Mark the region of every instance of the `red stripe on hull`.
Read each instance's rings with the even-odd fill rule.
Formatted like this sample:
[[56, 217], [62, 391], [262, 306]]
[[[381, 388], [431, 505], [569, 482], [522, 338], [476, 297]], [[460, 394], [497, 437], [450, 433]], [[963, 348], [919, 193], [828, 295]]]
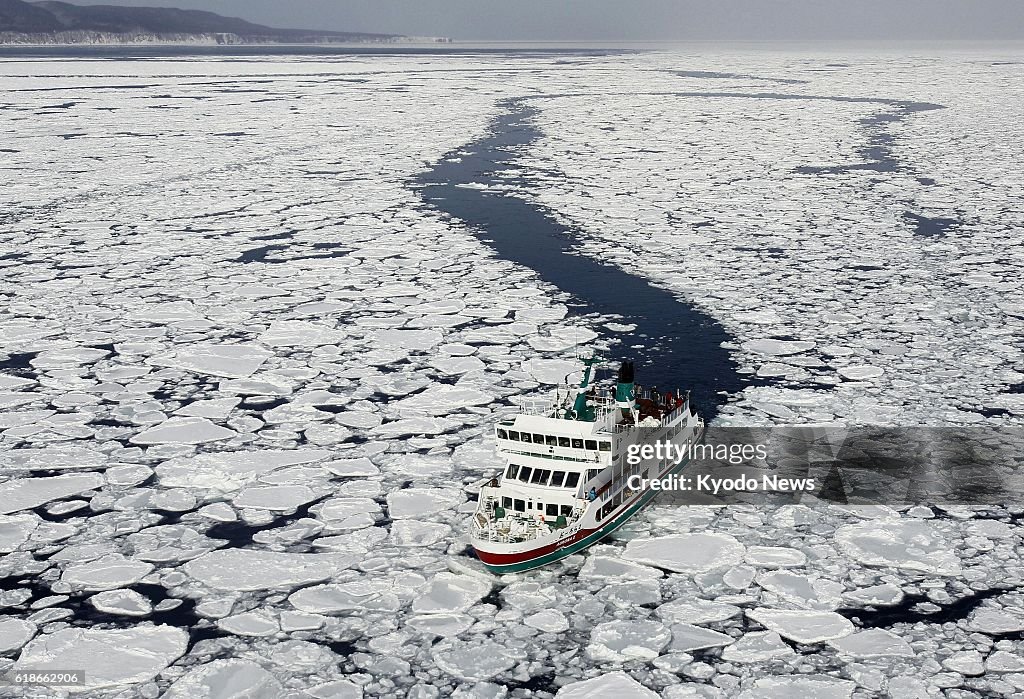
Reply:
[[519, 563], [534, 559], [554, 552], [562, 548], [570, 546], [576, 542], [590, 535], [597, 530], [597, 528], [581, 530], [572, 536], [564, 540], [538, 548], [516, 553], [507, 554], [484, 551], [474, 546], [477, 557], [486, 564], [499, 566]]

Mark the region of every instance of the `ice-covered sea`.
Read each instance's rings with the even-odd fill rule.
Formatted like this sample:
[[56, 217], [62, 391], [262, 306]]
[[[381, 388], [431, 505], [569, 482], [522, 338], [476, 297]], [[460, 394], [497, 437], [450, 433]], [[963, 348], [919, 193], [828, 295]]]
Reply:
[[[302, 56], [0, 57], [0, 670], [84, 670], [85, 684], [66, 689], [0, 687], [0, 696], [347, 699], [351, 697], [988, 697], [1024, 693], [1024, 570], [1020, 508], [814, 504], [677, 508], [655, 503], [610, 540], [546, 569], [499, 578], [484, 573], [466, 549], [475, 484], [495, 470], [490, 433], [494, 415], [562, 380], [577, 342], [650, 359], [643, 371], [693, 383], [718, 424], [1020, 425], [1024, 412], [1022, 270], [1024, 52], [1005, 48], [937, 51], [442, 51]], [[586, 286], [589, 278], [634, 285], [636, 301]], [[503, 213], [521, 217], [534, 241], [525, 245]]]

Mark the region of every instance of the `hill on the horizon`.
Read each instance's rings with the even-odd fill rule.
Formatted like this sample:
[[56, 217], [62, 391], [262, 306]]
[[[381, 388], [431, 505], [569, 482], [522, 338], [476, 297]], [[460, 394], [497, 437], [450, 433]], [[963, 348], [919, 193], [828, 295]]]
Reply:
[[273, 42], [336, 41], [385, 41], [402, 38], [398, 35], [274, 28], [206, 11], [168, 8], [97, 5], [79, 5], [53, 0], [30, 2], [22, 0], [0, 0], [0, 33], [27, 34], [35, 35], [78, 32], [129, 35], [206, 35], [217, 34], [234, 35], [246, 42], [269, 41]]

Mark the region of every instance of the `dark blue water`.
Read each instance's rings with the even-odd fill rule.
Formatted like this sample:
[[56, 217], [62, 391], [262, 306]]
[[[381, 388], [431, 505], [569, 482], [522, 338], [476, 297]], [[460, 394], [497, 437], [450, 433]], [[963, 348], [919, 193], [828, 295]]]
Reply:
[[[624, 346], [613, 359], [632, 357], [637, 361], [637, 382], [646, 386], [656, 385], [662, 390], [680, 388], [692, 390], [696, 406], [707, 419], [713, 417], [724, 398], [719, 392], [737, 393], [751, 382], [737, 372], [737, 366], [721, 343], [733, 340], [715, 320], [666, 290], [651, 285], [644, 277], [577, 252], [575, 231], [557, 222], [547, 210], [516, 196], [457, 186], [471, 183], [508, 184], [510, 173], [515, 175], [514, 183], [529, 184], [529, 174], [523, 174], [513, 162], [521, 149], [537, 141], [542, 135], [532, 122], [537, 111], [522, 99], [502, 102], [505, 112], [490, 124], [489, 134], [442, 160], [418, 178], [416, 183], [426, 203], [465, 222], [503, 258], [527, 267], [581, 304], [574, 314], [593, 313], [622, 316], [617, 322], [636, 325], [632, 333], [604, 335], [604, 339], [622, 338]], [[625, 349], [632, 345], [642, 345], [642, 349]]]
[[962, 223], [959, 219], [942, 217], [927, 217], [908, 211], [904, 213], [904, 217], [914, 228], [915, 234], [924, 237], [944, 237], [948, 232], [953, 232], [960, 228]]

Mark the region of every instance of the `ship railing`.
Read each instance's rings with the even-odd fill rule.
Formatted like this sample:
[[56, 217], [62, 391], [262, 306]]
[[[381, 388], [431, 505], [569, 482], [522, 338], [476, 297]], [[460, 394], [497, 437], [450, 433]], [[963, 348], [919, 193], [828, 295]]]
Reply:
[[616, 433], [620, 434], [636, 430], [655, 431], [670, 425], [678, 419], [689, 407], [689, 403], [684, 404], [662, 415], [657, 425], [647, 425], [627, 423], [617, 423], [614, 428]]
[[526, 415], [551, 417], [556, 415], [558, 406], [549, 399], [519, 399], [517, 403], [519, 414]]
[[[530, 398], [520, 399], [515, 402], [519, 408], [519, 414], [526, 415], [550, 417], [562, 417], [565, 411], [570, 408], [576, 395], [575, 390], [568, 392], [561, 390], [556, 395], [555, 400]], [[603, 395], [588, 396], [588, 403], [594, 408], [595, 414], [598, 418], [604, 417], [618, 409], [614, 397]]]
[[[494, 519], [494, 506], [497, 500], [492, 497], [490, 503], [484, 502], [484, 512], [477, 511], [473, 518], [474, 538], [501, 543], [519, 543], [535, 539], [552, 531], [548, 524], [535, 519], [531, 516], [524, 516], [518, 513], [509, 512], [500, 520]], [[561, 531], [565, 531], [580, 519], [586, 510], [586, 501], [580, 500], [566, 519], [566, 527]]]

